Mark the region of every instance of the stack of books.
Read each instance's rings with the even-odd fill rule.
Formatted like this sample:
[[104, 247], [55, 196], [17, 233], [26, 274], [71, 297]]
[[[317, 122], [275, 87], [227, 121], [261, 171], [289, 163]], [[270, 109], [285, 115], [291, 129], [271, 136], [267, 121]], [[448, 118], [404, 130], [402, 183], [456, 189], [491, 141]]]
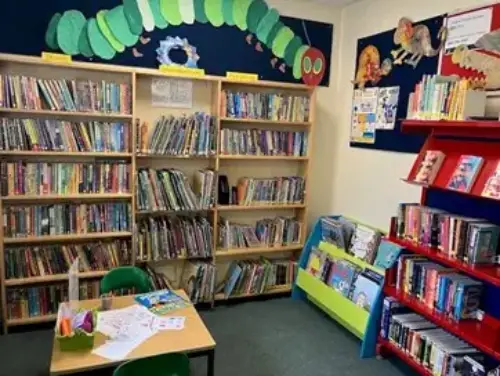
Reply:
[[258, 119], [278, 121], [305, 122], [309, 120], [310, 106], [310, 98], [303, 96], [295, 96], [283, 94], [263, 93], [241, 92], [223, 91], [221, 103], [221, 113], [230, 118], [253, 119]]
[[187, 258], [207, 258], [212, 256], [213, 246], [213, 228], [206, 218], [160, 218], [151, 218], [138, 222], [138, 242], [136, 259], [142, 261], [156, 261], [166, 259], [175, 259], [180, 257]]
[[278, 131], [252, 129], [242, 130], [225, 128], [221, 130], [221, 153], [225, 155], [288, 156], [306, 156], [308, 149], [308, 132], [300, 132]]
[[21, 238], [35, 236], [54, 235], [91, 233], [98, 232], [110, 232], [129, 231], [131, 211], [130, 203], [107, 203], [105, 204], [66, 204], [42, 205], [22, 207], [18, 206], [4, 207], [3, 211], [4, 219], [4, 237]]
[[130, 152], [130, 133], [128, 124], [117, 122], [110, 122], [89, 121], [77, 123], [59, 120], [0, 118], [0, 150], [11, 151], [19, 150], [28, 151], [54, 151], [77, 152]]
[[139, 119], [136, 120], [137, 134], [137, 152], [144, 154], [162, 155], [185, 156], [206, 156], [215, 155], [216, 151], [217, 129], [215, 117], [209, 115], [204, 113], [197, 113], [188, 117], [161, 116], [155, 123], [151, 130], [148, 123], [144, 122], [141, 124]]
[[215, 184], [215, 173], [211, 170], [198, 171], [195, 175], [195, 185], [197, 192], [195, 193], [191, 187], [186, 176], [181, 171], [173, 169], [158, 170], [148, 169], [139, 169], [138, 174], [137, 204], [139, 211], [183, 211], [206, 210], [210, 209], [213, 205]]
[[59, 245], [29, 247], [19, 248], [7, 248], [5, 251], [5, 271], [7, 279], [16, 278], [24, 278], [44, 276], [59, 274], [66, 274], [76, 258], [79, 258], [79, 267], [81, 272], [108, 270], [121, 265], [126, 265], [131, 263], [131, 251], [127, 241], [115, 241], [113, 242], [104, 242], [85, 244]]
[[125, 163], [109, 163], [105, 162], [99, 163], [31, 163], [18, 161], [20, 162], [6, 162], [0, 163], [0, 188], [2, 196], [31, 195], [39, 195], [89, 193], [129, 193], [130, 179], [130, 165]]
[[486, 375], [486, 373], [466, 373], [464, 367], [470, 367], [469, 361], [483, 363], [486, 359], [484, 354], [464, 341], [452, 335], [416, 313], [405, 311], [401, 312], [401, 308], [390, 298], [386, 298], [383, 307], [381, 331], [390, 342], [402, 350], [415, 361], [424, 367], [433, 375], [451, 376], [459, 374], [464, 375]]
[[300, 236], [302, 227], [302, 223], [295, 218], [277, 217], [275, 218], [267, 218], [257, 221], [255, 225], [231, 223], [230, 221], [222, 219], [219, 228], [219, 247], [223, 249], [240, 248], [265, 247], [275, 247], [286, 246], [300, 243]]
[[33, 110], [38, 110], [94, 112], [131, 114], [131, 94], [130, 85], [103, 81], [99, 82], [56, 79], [47, 80], [24, 76], [0, 75], [0, 107]]
[[494, 225], [483, 219], [469, 218], [444, 212], [438, 209], [428, 207], [413, 203], [404, 203], [399, 205], [397, 220], [397, 236], [420, 245], [434, 248], [446, 256], [472, 264], [493, 264], [498, 251], [500, 232], [500, 227]]
[[225, 300], [231, 296], [237, 296], [251, 294], [261, 294], [276, 286], [282, 286], [291, 284], [294, 281], [298, 271], [297, 262], [292, 260], [268, 260], [264, 259], [260, 261], [235, 261], [231, 264], [224, 282], [218, 287], [217, 291], [223, 291]]
[[396, 288], [401, 291], [414, 296], [420, 301], [428, 307], [444, 314], [448, 317], [456, 321], [464, 319], [476, 319], [478, 314], [479, 305], [483, 289], [483, 283], [466, 276], [458, 273], [454, 270], [434, 263], [425, 258], [418, 255], [413, 255], [402, 254], [398, 261]]
[[284, 204], [298, 204], [303, 203], [304, 198], [305, 180], [303, 177], [293, 176], [288, 177], [266, 178], [240, 178], [235, 191], [236, 197], [231, 198], [231, 203], [248, 206], [255, 205]]
[[215, 287], [216, 275], [216, 266], [207, 262], [188, 262], [184, 268], [181, 280], [181, 286], [194, 304], [206, 302], [211, 302], [213, 299]]

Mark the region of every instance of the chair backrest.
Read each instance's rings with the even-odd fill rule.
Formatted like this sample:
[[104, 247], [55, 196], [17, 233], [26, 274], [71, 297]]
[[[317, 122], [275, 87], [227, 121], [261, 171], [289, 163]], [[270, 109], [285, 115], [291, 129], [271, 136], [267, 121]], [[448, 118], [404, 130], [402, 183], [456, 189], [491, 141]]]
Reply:
[[123, 266], [111, 270], [102, 278], [100, 285], [101, 294], [109, 293], [115, 290], [134, 288], [137, 293], [146, 293], [153, 290], [152, 284], [147, 274], [139, 268], [132, 266]]
[[190, 372], [189, 365], [189, 358], [184, 354], [175, 353], [171, 354], [166, 354], [153, 357], [134, 360], [124, 363], [114, 370], [113, 376], [189, 376]]

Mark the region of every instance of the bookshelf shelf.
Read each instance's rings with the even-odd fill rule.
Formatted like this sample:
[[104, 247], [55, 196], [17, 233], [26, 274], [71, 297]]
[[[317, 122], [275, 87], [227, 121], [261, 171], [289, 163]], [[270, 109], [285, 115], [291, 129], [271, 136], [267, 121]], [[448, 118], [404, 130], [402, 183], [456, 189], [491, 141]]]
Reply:
[[66, 241], [85, 240], [94, 240], [116, 238], [127, 238], [132, 236], [132, 232], [95, 232], [97, 233], [69, 234], [62, 235], [44, 236], [33, 237], [15, 238], [4, 238], [4, 244], [18, 244], [41, 243], [62, 242]]
[[291, 291], [291, 285], [277, 285], [279, 286], [274, 286], [270, 288], [262, 293], [254, 294], [247, 294], [233, 295], [226, 298], [225, 297], [223, 293], [215, 294], [215, 300], [217, 301], [221, 301], [237, 299], [253, 297], [266, 295], [270, 295], [290, 293]]
[[169, 216], [188, 215], [192, 215], [209, 212], [213, 210], [214, 209], [200, 209], [198, 210], [178, 210], [180, 211], [172, 210], [159, 210], [153, 211], [155, 210], [147, 211], [138, 211], [136, 212], [136, 216]]
[[229, 123], [242, 124], [260, 124], [265, 125], [288, 126], [301, 126], [305, 127], [311, 125], [311, 122], [297, 122], [285, 121], [273, 120], [259, 119], [239, 118], [235, 118], [221, 117], [221, 122]]
[[500, 334], [500, 320], [498, 320], [486, 315], [482, 321], [474, 320], [462, 320], [458, 322], [449, 319], [441, 313], [431, 309], [414, 297], [399, 291], [394, 286], [385, 286], [384, 291], [387, 296], [391, 296], [398, 299], [402, 303], [448, 331], [462, 338], [477, 348], [489, 355], [500, 359], [500, 345], [498, 342], [498, 337]]
[[195, 159], [193, 160], [200, 159], [207, 159], [207, 160], [216, 158], [216, 156], [194, 155], [180, 155], [158, 154], [136, 154], [136, 158], [145, 159], [189, 159]]
[[231, 249], [217, 249], [216, 254], [217, 257], [225, 257], [244, 256], [256, 254], [270, 254], [275, 253], [297, 251], [302, 249], [304, 245], [297, 244], [299, 245], [295, 245], [276, 247], [259, 247], [253, 248]]
[[53, 315], [49, 315], [33, 317], [24, 318], [8, 319], [6, 323], [7, 325], [8, 326], [14, 326], [27, 325], [43, 323], [55, 321], [57, 318], [57, 314], [51, 314]]
[[[35, 277], [23, 278], [9, 279], [5, 280], [5, 285], [8, 287], [14, 286], [18, 286], [42, 283], [46, 283], [58, 281], [64, 281], [68, 280], [68, 274], [58, 274], [56, 275], [50, 275]], [[108, 271], [92, 271], [90, 272], [83, 272], [78, 274], [78, 278], [99, 278], [104, 276]]]
[[409, 365], [419, 374], [423, 376], [432, 376], [432, 372], [425, 368], [406, 353], [386, 339], [380, 338], [378, 340], [378, 345], [383, 348], [382, 354], [387, 351], [396, 355], [402, 360]]
[[118, 152], [77, 152], [55, 151], [23, 151], [0, 151], [0, 157], [34, 157], [38, 158], [49, 157], [78, 157], [109, 158], [132, 158], [132, 153]]
[[463, 121], [431, 120], [403, 120], [402, 124], [403, 130], [408, 133], [425, 133], [436, 132], [443, 134], [471, 133], [496, 132], [497, 135], [500, 134], [500, 121], [489, 121], [469, 120]]
[[275, 210], [298, 209], [303, 209], [307, 206], [303, 204], [271, 204], [269, 205], [219, 205], [217, 208], [218, 211], [241, 211], [262, 210]]
[[38, 116], [42, 115], [44, 116], [67, 117], [84, 118], [107, 119], [124, 119], [129, 120], [134, 117], [130, 114], [122, 114], [106, 113], [84, 112], [79, 112], [44, 110], [34, 110], [11, 108], [6, 108], [0, 107], [0, 113], [4, 113], [11, 114], [31, 116], [31, 115]]
[[482, 265], [473, 266], [475, 265], [470, 265], [461, 261], [447, 256], [431, 248], [421, 246], [409, 241], [391, 237], [388, 240], [401, 246], [415, 253], [417, 253], [430, 259], [461, 271], [469, 275], [491, 283], [496, 286], [500, 286], [500, 266], [486, 265], [480, 266]]
[[123, 193], [107, 193], [85, 194], [78, 194], [56, 195], [43, 195], [33, 196], [27, 195], [5, 196], [0, 198], [5, 203], [12, 203], [34, 201], [57, 201], [80, 200], [122, 200], [129, 199], [133, 196], [131, 194]]
[[277, 160], [300, 161], [308, 161], [310, 157], [304, 156], [300, 157], [288, 156], [266, 156], [244, 155], [221, 155], [220, 154], [219, 159], [224, 160], [257, 160], [268, 161]]

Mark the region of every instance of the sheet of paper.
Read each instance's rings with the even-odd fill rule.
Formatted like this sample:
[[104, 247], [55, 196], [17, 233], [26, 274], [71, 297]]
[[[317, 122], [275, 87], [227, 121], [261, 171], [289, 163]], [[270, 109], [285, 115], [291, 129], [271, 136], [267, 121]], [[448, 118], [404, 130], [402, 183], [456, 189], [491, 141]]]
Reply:
[[370, 143], [375, 143], [375, 127], [377, 119], [378, 92], [379, 88], [367, 88], [363, 89], [356, 89], [354, 93], [352, 109], [351, 134], [351, 142]]
[[142, 337], [147, 335], [151, 336], [157, 332], [153, 327], [153, 323], [157, 316], [153, 314], [146, 308], [137, 304], [122, 309], [112, 310], [103, 312], [99, 312], [97, 322], [97, 330], [102, 333], [112, 338], [134, 338], [138, 336]]
[[449, 17], [447, 26], [448, 30], [448, 34], [445, 46], [446, 50], [452, 49], [458, 46], [463, 45], [469, 46], [474, 44], [479, 38], [491, 31], [493, 8], [491, 7], [486, 8], [454, 16], [453, 15]]
[[128, 339], [120, 338], [113, 340], [108, 340], [102, 345], [92, 351], [92, 353], [111, 360], [121, 360], [125, 359], [127, 355], [131, 352], [137, 347], [149, 338], [149, 336], [139, 336], [132, 339]]
[[378, 98], [377, 114], [376, 129], [394, 130], [395, 125], [397, 112], [399, 99], [399, 93], [400, 89], [399, 86], [394, 86], [392, 87], [384, 87], [379, 89]]
[[175, 316], [173, 317], [156, 317], [152, 327], [158, 331], [169, 330], [180, 330], [184, 329], [185, 319], [185, 317], [179, 316]]
[[193, 82], [187, 79], [154, 78], [152, 79], [151, 90], [152, 106], [156, 107], [191, 108], [192, 108]]

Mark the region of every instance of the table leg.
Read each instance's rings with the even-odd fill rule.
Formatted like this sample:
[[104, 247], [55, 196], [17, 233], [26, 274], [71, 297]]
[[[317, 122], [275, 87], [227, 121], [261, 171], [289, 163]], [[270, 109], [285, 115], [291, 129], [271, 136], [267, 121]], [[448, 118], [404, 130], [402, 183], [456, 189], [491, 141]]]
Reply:
[[207, 354], [207, 376], [214, 376], [215, 358], [215, 349], [211, 350], [209, 350]]

